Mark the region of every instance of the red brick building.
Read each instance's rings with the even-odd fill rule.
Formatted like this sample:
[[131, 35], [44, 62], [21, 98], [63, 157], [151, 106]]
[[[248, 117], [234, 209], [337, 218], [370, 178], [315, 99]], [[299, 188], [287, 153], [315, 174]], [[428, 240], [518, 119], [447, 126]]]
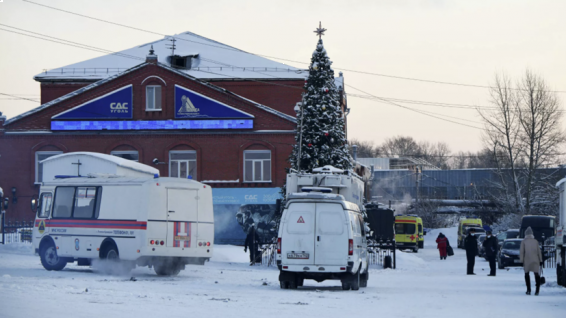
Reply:
[[[202, 42], [207, 54], [198, 52], [170, 55], [166, 39], [121, 52], [125, 56], [148, 55], [145, 61], [110, 55], [40, 74], [34, 78], [41, 83], [42, 106], [8, 120], [0, 119], [0, 186], [13, 201], [6, 213], [7, 220], [30, 220], [34, 218], [29, 202], [32, 197], [37, 196], [42, 177], [40, 161], [58, 153], [86, 151], [117, 155], [156, 167], [162, 176], [190, 177], [213, 186], [217, 238], [226, 241], [243, 238], [236, 222], [236, 214], [256, 209], [265, 210], [264, 204], [272, 207], [285, 180], [285, 170], [294, 140], [296, 122], [293, 108], [301, 98], [305, 72], [276, 63], [195, 35], [184, 33], [185, 39]], [[207, 56], [219, 51], [229, 51], [219, 66], [206, 66]], [[241, 59], [256, 60], [249, 63], [268, 65], [264, 66], [234, 66], [232, 60], [242, 64]], [[89, 63], [129, 67], [107, 68], [106, 72], [93, 67]], [[153, 47], [165, 56], [146, 54]], [[174, 59], [185, 59], [184, 65]], [[212, 52], [206, 45], [214, 45]], [[231, 60], [230, 54], [239, 57]]]

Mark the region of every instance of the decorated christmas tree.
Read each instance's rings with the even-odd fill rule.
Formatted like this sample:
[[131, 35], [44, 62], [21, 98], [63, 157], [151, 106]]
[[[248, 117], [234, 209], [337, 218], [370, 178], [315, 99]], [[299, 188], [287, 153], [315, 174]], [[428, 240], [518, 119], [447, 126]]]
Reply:
[[341, 107], [339, 90], [335, 86], [334, 72], [331, 67], [332, 63], [328, 57], [321, 38], [326, 29], [319, 27], [315, 32], [319, 37], [316, 49], [313, 53], [309, 70], [309, 75], [305, 82], [301, 105], [297, 114], [297, 126], [296, 144], [289, 159], [291, 163], [291, 168], [298, 171], [311, 172], [313, 168], [322, 167], [326, 165], [330, 165], [347, 171], [352, 169], [352, 161], [348, 151], [345, 128], [345, 117]]

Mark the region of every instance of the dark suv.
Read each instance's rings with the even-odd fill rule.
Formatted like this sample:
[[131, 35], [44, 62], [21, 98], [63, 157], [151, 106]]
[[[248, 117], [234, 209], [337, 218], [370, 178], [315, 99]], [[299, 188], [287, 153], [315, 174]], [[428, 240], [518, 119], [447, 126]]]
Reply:
[[503, 243], [506, 239], [511, 239], [518, 238], [519, 236], [519, 229], [510, 229], [508, 230], [503, 232], [497, 233], [498, 245], [500, 249]]

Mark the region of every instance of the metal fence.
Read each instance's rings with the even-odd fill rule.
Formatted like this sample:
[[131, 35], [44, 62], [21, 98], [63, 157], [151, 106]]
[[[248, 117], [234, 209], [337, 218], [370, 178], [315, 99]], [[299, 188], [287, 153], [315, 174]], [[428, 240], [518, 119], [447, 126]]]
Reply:
[[16, 221], [5, 223], [2, 227], [0, 239], [2, 244], [17, 243], [17, 242], [30, 243], [32, 242], [32, 232], [34, 224], [34, 221]]
[[542, 245], [542, 249], [541, 250], [543, 258], [543, 267], [546, 268], [554, 268], [556, 267], [557, 259], [556, 246], [554, 245]]
[[385, 268], [391, 268], [396, 269], [396, 257], [394, 248], [386, 248], [378, 246], [373, 246], [369, 245], [368, 248], [368, 256], [370, 265], [379, 265]]

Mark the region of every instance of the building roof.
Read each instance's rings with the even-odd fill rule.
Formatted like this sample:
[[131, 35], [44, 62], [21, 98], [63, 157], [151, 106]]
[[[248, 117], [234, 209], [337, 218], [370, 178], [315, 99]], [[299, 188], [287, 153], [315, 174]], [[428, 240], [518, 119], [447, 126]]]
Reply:
[[[176, 39], [175, 46], [175, 55], [184, 56], [196, 56], [192, 60], [191, 70], [180, 70], [184, 73], [196, 78], [209, 80], [242, 78], [247, 79], [304, 79], [308, 74], [308, 70], [303, 70], [256, 55], [201, 36], [190, 32], [185, 32], [172, 36]], [[38, 81], [96, 81], [110, 77], [133, 67], [143, 62], [152, 45], [160, 63], [170, 65], [169, 57], [172, 53], [170, 37], [165, 38], [128, 49], [77, 63], [46, 71], [37, 75], [33, 78]]]
[[[112, 75], [65, 95], [37, 107], [26, 112], [11, 118], [4, 123], [4, 126], [8, 125], [16, 121], [31, 115], [73, 97], [98, 87], [103, 84], [142, 68], [151, 63], [144, 62], [124, 71]], [[181, 70], [173, 68], [163, 63], [157, 63], [156, 65], [163, 68], [180, 75], [186, 78], [200, 83], [218, 91], [234, 96], [251, 104], [258, 108], [294, 123], [296, 123], [296, 118], [264, 105], [262, 105], [253, 101], [231, 92], [225, 89], [200, 80]]]

